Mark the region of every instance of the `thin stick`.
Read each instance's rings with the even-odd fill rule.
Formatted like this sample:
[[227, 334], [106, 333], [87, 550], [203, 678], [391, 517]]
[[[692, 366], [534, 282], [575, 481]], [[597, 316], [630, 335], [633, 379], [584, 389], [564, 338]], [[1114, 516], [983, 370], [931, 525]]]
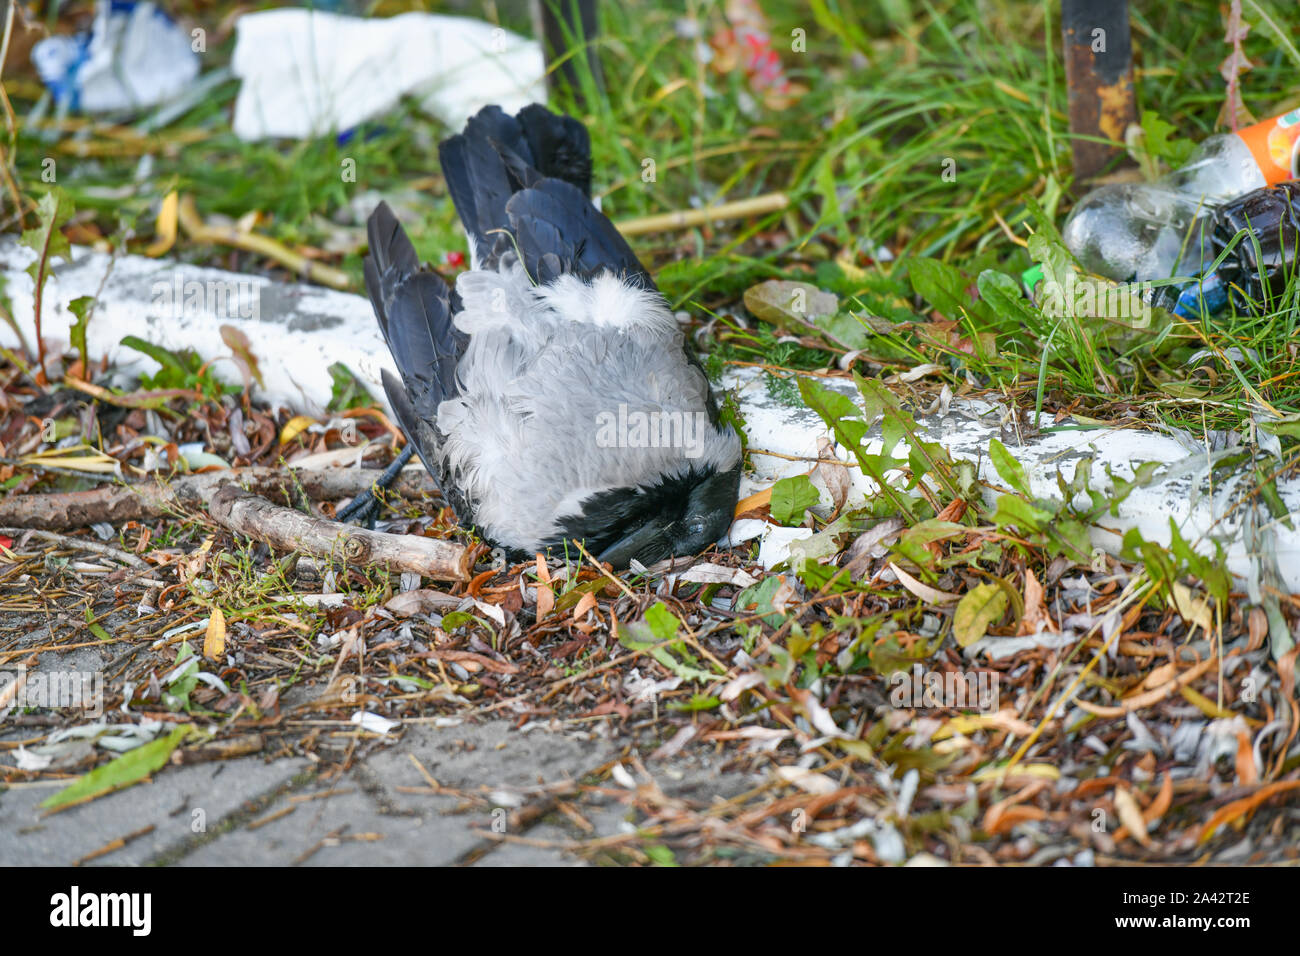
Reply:
[[102, 555], [133, 567], [146, 569], [150, 567], [147, 563], [135, 556], [103, 543], [69, 536], [39, 529], [0, 527], [0, 533], [15, 537], [22, 535], [27, 535], [59, 545], [70, 550], [86, 551]]
[[701, 226], [719, 220], [746, 218], [782, 210], [789, 206], [789, 198], [785, 193], [777, 192], [700, 209], [680, 210], [669, 213], [622, 220], [614, 224], [624, 236], [633, 236]]

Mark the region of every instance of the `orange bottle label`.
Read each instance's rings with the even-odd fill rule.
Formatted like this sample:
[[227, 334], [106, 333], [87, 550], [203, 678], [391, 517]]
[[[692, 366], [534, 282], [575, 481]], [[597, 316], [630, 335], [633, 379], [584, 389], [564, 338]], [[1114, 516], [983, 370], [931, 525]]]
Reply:
[[1268, 186], [1300, 177], [1300, 108], [1277, 117], [1266, 120], [1240, 130], [1236, 133], [1248, 146]]

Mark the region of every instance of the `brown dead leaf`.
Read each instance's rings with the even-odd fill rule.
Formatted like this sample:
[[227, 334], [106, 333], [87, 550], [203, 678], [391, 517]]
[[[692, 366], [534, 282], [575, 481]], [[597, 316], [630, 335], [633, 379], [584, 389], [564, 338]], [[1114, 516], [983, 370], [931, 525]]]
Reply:
[[[1149, 846], [1151, 841], [1147, 831], [1146, 822], [1136, 800], [1130, 792], [1123, 787], [1117, 787], [1113, 794], [1113, 800], [1117, 815], [1130, 836], [1144, 846]], [[1119, 839], [1118, 832], [1115, 839]]]
[[986, 815], [983, 828], [992, 835], [998, 835], [1008, 832], [1015, 826], [1023, 822], [1041, 820], [1046, 817], [1046, 811], [1036, 806], [1009, 806], [997, 814], [993, 813], [993, 807]]
[[585, 618], [588, 612], [593, 611], [597, 609], [597, 601], [593, 593], [587, 592], [581, 598], [574, 608], [572, 617], [575, 623], [580, 622]]
[[536, 616], [538, 621], [540, 621], [548, 616], [554, 608], [555, 602], [555, 597], [553, 591], [548, 585], [539, 582], [536, 586]]
[[1021, 636], [1038, 634], [1040, 628], [1055, 633], [1058, 629], [1052, 620], [1045, 603], [1044, 590], [1031, 568], [1026, 567], [1024, 587], [1024, 613], [1017, 634]]
[[818, 458], [821, 459], [814, 470], [821, 478], [832, 498], [836, 511], [843, 509], [851, 484], [851, 479], [847, 468], [841, 464], [828, 464], [829, 460], [836, 459], [833, 443], [821, 436], [818, 440]]
[[1143, 812], [1143, 819], [1148, 824], [1148, 828], [1159, 821], [1171, 806], [1173, 790], [1171, 773], [1166, 772], [1163, 778], [1160, 789], [1152, 802]]
[[1241, 818], [1252, 812], [1273, 796], [1300, 787], [1300, 780], [1290, 780], [1268, 784], [1252, 795], [1225, 805], [1210, 818], [1202, 829], [1198, 842], [1204, 842], [1211, 838], [1217, 829], [1221, 826]]
[[1259, 783], [1259, 776], [1255, 762], [1250, 733], [1246, 729], [1237, 733], [1237, 749], [1235, 759], [1235, 767], [1238, 784], [1245, 786], [1251, 786]]

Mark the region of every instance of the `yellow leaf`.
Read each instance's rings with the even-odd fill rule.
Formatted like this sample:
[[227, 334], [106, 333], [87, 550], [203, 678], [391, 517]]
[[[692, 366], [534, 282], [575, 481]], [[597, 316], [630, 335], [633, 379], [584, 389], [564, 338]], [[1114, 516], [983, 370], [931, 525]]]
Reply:
[[179, 196], [176, 191], [172, 191], [163, 199], [155, 227], [155, 231], [158, 238], [144, 250], [146, 255], [150, 257], [159, 257], [170, 251], [174, 244], [177, 234]]
[[1159, 791], [1155, 798], [1142, 814], [1144, 821], [1149, 825], [1159, 821], [1168, 810], [1171, 805], [1173, 792], [1171, 775], [1166, 771]]
[[1017, 764], [1010, 768], [1000, 766], [986, 768], [972, 775], [971, 779], [976, 782], [993, 779], [1000, 779], [1010, 776], [1044, 777], [1050, 779], [1059, 779], [1060, 773], [1058, 768], [1049, 764], [1035, 763], [1033, 764]]
[[1172, 588], [1173, 602], [1179, 614], [1189, 624], [1199, 625], [1207, 634], [1212, 628], [1212, 619], [1210, 610], [1206, 601], [1189, 587], [1180, 583], [1174, 583]]
[[310, 426], [315, 423], [315, 419], [309, 416], [303, 415], [298, 415], [290, 419], [281, 431], [280, 440], [281, 445], [286, 444], [291, 441]]
[[1214, 718], [1230, 719], [1236, 716], [1235, 712], [1219, 706], [1191, 687], [1183, 687], [1180, 691], [1181, 695], [1208, 716]]
[[206, 630], [203, 648], [203, 657], [213, 660], [220, 660], [224, 657], [225, 651], [226, 626], [223, 612], [219, 607], [214, 607]]

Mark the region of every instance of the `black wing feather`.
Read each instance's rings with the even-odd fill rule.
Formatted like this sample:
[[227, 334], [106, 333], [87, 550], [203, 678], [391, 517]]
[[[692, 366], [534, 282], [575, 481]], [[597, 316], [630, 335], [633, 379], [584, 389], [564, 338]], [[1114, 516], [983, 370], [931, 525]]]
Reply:
[[451, 290], [437, 273], [421, 267], [412, 244], [386, 203], [381, 203], [368, 219], [370, 252], [363, 265], [366, 287], [382, 333], [400, 373], [401, 383], [386, 372], [382, 374], [385, 391], [401, 427], [462, 522], [473, 521], [465, 502], [438, 463], [436, 452], [442, 438], [435, 425], [439, 403], [458, 394], [456, 368], [468, 338], [454, 327], [451, 314], [458, 305]]

